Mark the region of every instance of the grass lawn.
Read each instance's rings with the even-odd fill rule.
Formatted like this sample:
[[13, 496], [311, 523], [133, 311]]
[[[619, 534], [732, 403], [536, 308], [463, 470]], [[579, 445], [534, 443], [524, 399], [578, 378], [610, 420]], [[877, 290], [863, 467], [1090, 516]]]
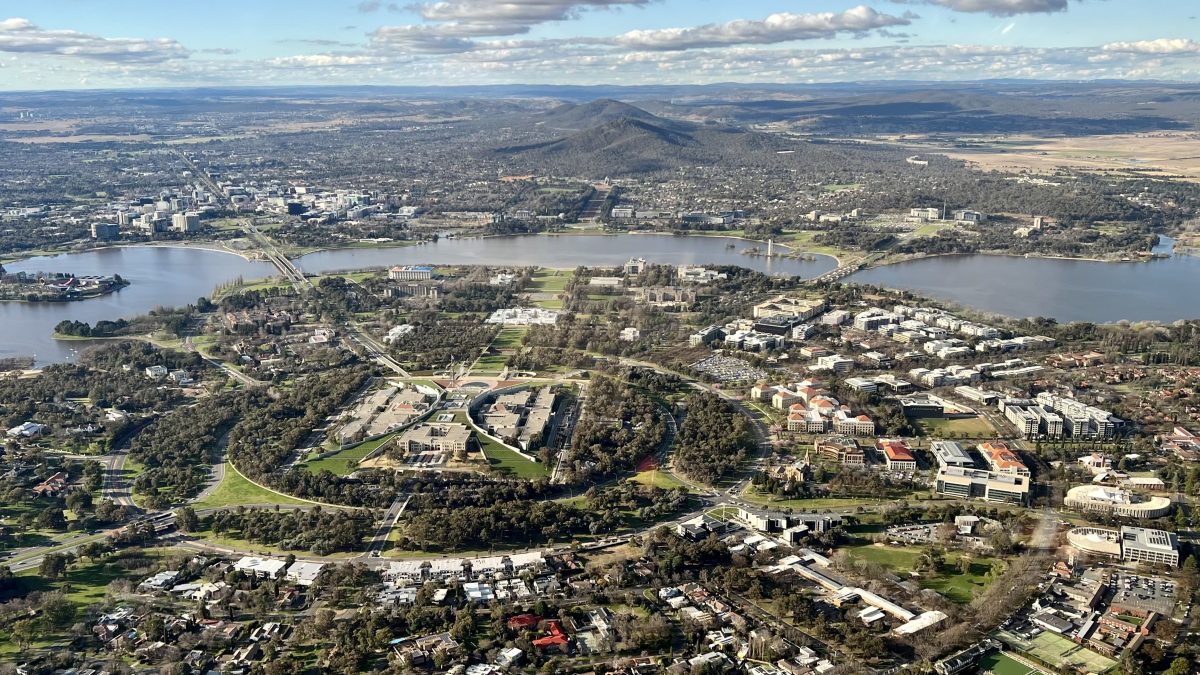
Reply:
[[[81, 608], [103, 601], [106, 597], [108, 584], [114, 580], [130, 578], [131, 572], [120, 564], [121, 558], [115, 557], [109, 557], [94, 561], [89, 559], [84, 562], [70, 565], [64, 578], [58, 581], [49, 581], [39, 575], [36, 567], [21, 572], [16, 576], [20, 582], [30, 584], [30, 590], [62, 590], [66, 598]], [[148, 558], [160, 558], [172, 552], [177, 552], [181, 549], [143, 549], [142, 555]]]
[[501, 330], [491, 344], [492, 347], [499, 350], [506, 349], [512, 349], [521, 346], [525, 336], [528, 332], [529, 328], [525, 326], [518, 326], [516, 327], [506, 327]]
[[777, 243], [784, 243], [796, 251], [808, 252], [829, 255], [837, 257], [848, 257], [856, 255], [861, 257], [862, 253], [816, 243], [814, 239], [818, 233], [814, 231], [800, 231], [785, 234], [776, 240]]
[[531, 304], [540, 308], [554, 310], [561, 310], [564, 306], [564, 301], [560, 298], [548, 298], [546, 299], [534, 300]]
[[508, 359], [508, 355], [499, 354], [497, 355], [484, 355], [475, 363], [471, 370], [471, 374], [497, 374], [502, 371]]
[[892, 502], [896, 500], [881, 498], [825, 498], [803, 499], [787, 499], [760, 492], [751, 485], [746, 488], [740, 496], [744, 500], [753, 504], [777, 509], [792, 508], [798, 511], [809, 511], [829, 509], [853, 508], [857, 506], [866, 506]]
[[323, 470], [327, 470], [339, 476], [347, 476], [356, 469], [359, 462], [370, 453], [393, 438], [395, 434], [390, 434], [377, 439], [368, 441], [321, 459], [307, 462], [303, 464], [304, 468], [313, 473], [318, 473]]
[[991, 673], [995, 675], [1029, 675], [1042, 672], [1031, 668], [1000, 652], [992, 652], [983, 658], [980, 662], [978, 670], [981, 673]]
[[223, 479], [216, 489], [209, 496], [191, 505], [196, 508], [221, 507], [256, 504], [260, 505], [279, 504], [307, 504], [307, 502], [268, 491], [249, 481], [227, 465]]
[[[969, 570], [965, 573], [959, 572], [957, 567], [960, 551], [946, 551], [945, 563], [935, 576], [923, 575], [919, 582], [922, 587], [935, 590], [951, 601], [960, 604], [968, 604], [977, 593], [982, 591], [994, 580], [987, 575], [998, 565], [1003, 565], [999, 559], [987, 557], [973, 557]], [[924, 547], [914, 546], [901, 547], [885, 545], [866, 544], [857, 546], [844, 547], [851, 556], [871, 561], [903, 576], [911, 572], [924, 551]]]
[[914, 231], [914, 235], [918, 237], [929, 236], [933, 236], [945, 229], [953, 227], [953, 225], [948, 224], [930, 223], [921, 226]]
[[534, 480], [541, 478], [549, 478], [553, 468], [543, 463], [530, 461], [518, 453], [496, 442], [476, 433], [477, 439], [482, 447], [490, 467], [525, 479]]
[[529, 292], [560, 292], [564, 291], [567, 283], [574, 275], [573, 270], [560, 270], [540, 269], [533, 274], [532, 282], [525, 290]]
[[928, 436], [948, 437], [952, 435], [961, 438], [992, 438], [997, 434], [996, 430], [985, 418], [977, 416], [968, 418], [952, 419], [920, 419], [919, 424]]
[[629, 481], [666, 490], [676, 489], [681, 487], [691, 491], [691, 488], [673, 475], [662, 471], [651, 470], [639, 472], [628, 479]]

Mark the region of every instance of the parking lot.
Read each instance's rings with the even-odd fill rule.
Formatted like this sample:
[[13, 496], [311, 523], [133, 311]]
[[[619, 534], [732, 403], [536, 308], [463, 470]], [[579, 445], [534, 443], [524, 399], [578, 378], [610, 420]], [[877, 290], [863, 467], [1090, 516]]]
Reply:
[[721, 355], [713, 355], [691, 365], [692, 368], [722, 383], [745, 382], [756, 382], [767, 378], [768, 374], [764, 371], [753, 366], [743, 359]]

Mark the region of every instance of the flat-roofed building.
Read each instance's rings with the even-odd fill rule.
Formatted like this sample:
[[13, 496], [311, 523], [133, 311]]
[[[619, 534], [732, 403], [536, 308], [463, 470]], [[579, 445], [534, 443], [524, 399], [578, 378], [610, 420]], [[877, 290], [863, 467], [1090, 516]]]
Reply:
[[1140, 527], [1122, 526], [1120, 530], [1121, 556], [1123, 561], [1177, 567], [1179, 563], [1178, 541], [1175, 534], [1161, 530]]
[[289, 564], [284, 560], [248, 556], [240, 559], [233, 564], [233, 569], [258, 578], [279, 579]]
[[818, 315], [826, 309], [825, 300], [793, 297], [781, 295], [772, 299], [754, 306], [752, 313], [753, 319], [762, 319], [776, 316], [797, 317], [802, 321], [806, 321]]
[[1013, 405], [1009, 405], [1004, 410], [1005, 417], [1015, 426], [1023, 437], [1028, 439], [1036, 437], [1039, 433], [1041, 422], [1040, 418], [1032, 409]]
[[394, 281], [399, 280], [427, 280], [432, 278], [433, 274], [433, 268], [429, 266], [425, 266], [407, 265], [408, 266], [396, 266], [391, 268], [388, 275], [389, 279]]
[[846, 436], [829, 436], [815, 441], [814, 448], [819, 456], [832, 460], [842, 465], [855, 466], [865, 465], [866, 461], [864, 452], [856, 439]]
[[1001, 441], [993, 441], [980, 444], [977, 447], [993, 472], [1004, 474], [1029, 477], [1031, 472], [1014, 451], [1005, 443]]
[[931, 451], [940, 467], [952, 466], [966, 468], [974, 468], [975, 462], [967, 451], [958, 442], [940, 440], [931, 442]]
[[301, 586], [310, 586], [314, 583], [320, 572], [324, 568], [324, 563], [304, 561], [296, 561], [287, 567], [285, 574], [286, 580]]
[[935, 488], [938, 493], [963, 498], [983, 499], [989, 501], [1019, 504], [1027, 503], [1030, 486], [1028, 477], [994, 473], [990, 471], [950, 466], [939, 469], [936, 477]]
[[462, 424], [423, 424], [408, 430], [396, 441], [398, 447], [409, 452], [420, 452], [433, 451], [453, 453], [461, 455], [466, 453], [468, 443], [472, 435], [471, 430]]
[[941, 418], [944, 414], [944, 404], [939, 400], [925, 396], [901, 397], [900, 402], [904, 415], [911, 418]]

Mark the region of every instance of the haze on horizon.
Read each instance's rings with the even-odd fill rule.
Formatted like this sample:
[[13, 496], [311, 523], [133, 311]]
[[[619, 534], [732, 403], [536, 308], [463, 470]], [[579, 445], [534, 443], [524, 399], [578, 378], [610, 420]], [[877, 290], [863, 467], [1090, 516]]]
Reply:
[[1151, 4], [1121, 0], [752, 0], [736, 3], [705, 0], [457, 0], [402, 2], [375, 0], [262, 0], [252, 3], [215, 0], [202, 6], [144, 0], [59, 2], [13, 0], [0, 13], [0, 90], [266, 85], [697, 84], [720, 82], [794, 83], [879, 80], [979, 80], [1003, 78], [1066, 80], [1120, 79], [1194, 81], [1200, 78], [1200, 8], [1187, 0], [1164, 0]]

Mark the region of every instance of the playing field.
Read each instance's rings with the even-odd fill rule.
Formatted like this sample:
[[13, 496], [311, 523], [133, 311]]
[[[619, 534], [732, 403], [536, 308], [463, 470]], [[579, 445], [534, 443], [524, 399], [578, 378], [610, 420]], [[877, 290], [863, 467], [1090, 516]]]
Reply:
[[1062, 669], [1076, 669], [1091, 673], [1103, 673], [1115, 668], [1116, 662], [1100, 654], [1083, 647], [1062, 636], [1049, 632], [1043, 632], [1030, 640], [1023, 641], [1009, 635], [1006, 640], [1024, 652], [1046, 663]]
[[919, 424], [927, 435], [937, 437], [964, 438], [991, 438], [997, 433], [994, 427], [985, 419], [981, 417], [970, 417], [955, 419], [919, 419]]
[[994, 675], [1034, 675], [1043, 672], [1029, 667], [1002, 653], [993, 652], [982, 659], [979, 665], [979, 673], [984, 674], [990, 673]]

